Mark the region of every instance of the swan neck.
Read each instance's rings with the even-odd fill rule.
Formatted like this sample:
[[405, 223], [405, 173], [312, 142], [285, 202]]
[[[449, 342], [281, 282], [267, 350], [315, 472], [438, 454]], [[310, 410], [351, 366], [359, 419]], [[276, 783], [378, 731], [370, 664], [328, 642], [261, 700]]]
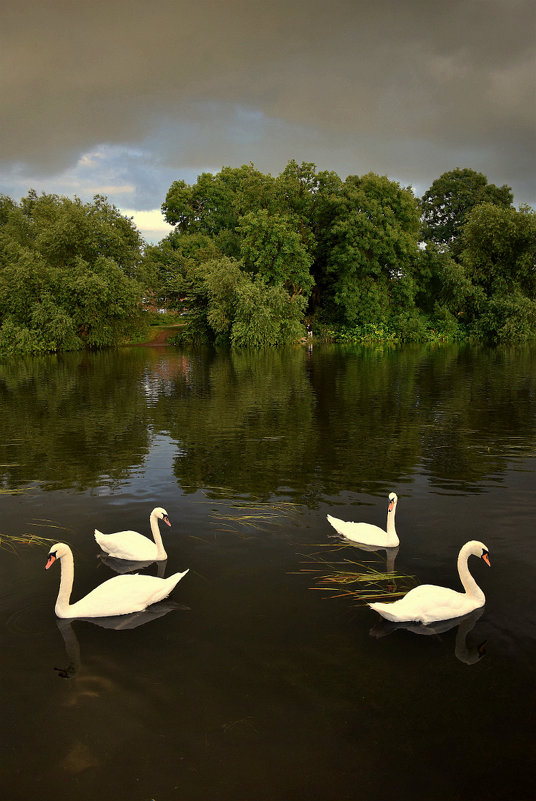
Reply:
[[396, 506], [394, 506], [392, 511], [388, 511], [387, 516], [387, 521], [386, 528], [387, 534], [390, 539], [396, 538], [397, 536], [395, 525], [395, 518]]
[[457, 564], [460, 579], [466, 593], [473, 598], [485, 600], [484, 594], [477, 584], [470, 572], [468, 566], [468, 559], [470, 554], [463, 547], [459, 554]]
[[151, 529], [153, 536], [157, 549], [157, 560], [163, 560], [167, 558], [167, 554], [164, 548], [160, 531], [159, 526], [158, 519], [155, 515], [151, 515], [150, 520]]
[[68, 616], [70, 605], [70, 598], [72, 590], [74, 578], [74, 561], [72, 553], [69, 551], [60, 558], [60, 584], [55, 609], [56, 615], [61, 618]]

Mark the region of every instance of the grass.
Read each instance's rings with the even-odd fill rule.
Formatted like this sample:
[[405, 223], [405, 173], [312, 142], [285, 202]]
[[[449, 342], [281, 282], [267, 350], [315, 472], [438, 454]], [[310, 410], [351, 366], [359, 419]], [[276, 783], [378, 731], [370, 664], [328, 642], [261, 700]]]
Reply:
[[[415, 577], [393, 571], [381, 570], [379, 562], [358, 562], [348, 558], [340, 560], [326, 558], [324, 554], [317, 553], [309, 555], [298, 573], [312, 575], [316, 584], [309, 589], [324, 591], [332, 598], [347, 598], [358, 604], [365, 604], [371, 601], [390, 600], [403, 596], [415, 585]], [[342, 545], [334, 547], [330, 544], [329, 549], [338, 552], [347, 546]]]
[[33, 534], [28, 534], [24, 533], [19, 535], [10, 535], [0, 534], [0, 549], [15, 551], [17, 545], [35, 546], [44, 547], [49, 547], [57, 541], [57, 539], [48, 538]]
[[[0, 549], [13, 551], [16, 552], [16, 546], [21, 545], [28, 546], [49, 547], [58, 541], [57, 537], [51, 538], [32, 533], [24, 533], [17, 535], [0, 534]], [[47, 519], [41, 519], [36, 522], [29, 525], [55, 529], [59, 529], [66, 531], [65, 527], [58, 525]]]
[[238, 529], [259, 531], [266, 530], [270, 524], [279, 523], [282, 519], [286, 518], [297, 509], [299, 505], [288, 502], [284, 502], [275, 504], [259, 502], [254, 503], [238, 502], [231, 505], [237, 512], [227, 512], [213, 511], [212, 516], [214, 520], [227, 524], [222, 530], [233, 531]]
[[200, 503], [206, 503], [211, 505], [210, 519], [218, 525], [218, 531], [225, 533], [232, 533], [245, 535], [249, 532], [268, 531], [272, 526], [279, 525], [302, 508], [301, 504], [283, 501], [279, 502], [265, 501], [254, 498], [232, 499], [236, 492], [230, 488], [219, 486], [206, 486], [202, 489], [196, 488], [206, 496]]

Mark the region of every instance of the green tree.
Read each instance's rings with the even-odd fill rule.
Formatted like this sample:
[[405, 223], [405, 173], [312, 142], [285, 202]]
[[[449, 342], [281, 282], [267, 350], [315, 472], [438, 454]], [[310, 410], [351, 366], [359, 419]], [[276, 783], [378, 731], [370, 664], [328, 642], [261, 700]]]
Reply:
[[501, 187], [489, 183], [484, 175], [471, 169], [457, 168], [441, 175], [424, 194], [421, 202], [422, 212], [423, 238], [437, 244], [442, 248], [449, 247], [455, 256], [460, 254], [459, 238], [468, 214], [474, 207], [483, 202], [490, 203], [502, 207], [509, 207], [514, 199], [511, 190], [506, 184]]
[[386, 178], [369, 173], [363, 177], [351, 176], [345, 181], [341, 194], [336, 200], [337, 214], [329, 232], [330, 250], [326, 272], [331, 278], [332, 298], [341, 320], [347, 324], [384, 323], [390, 315], [390, 295], [396, 284], [404, 283], [406, 296], [410, 288], [413, 265], [417, 257], [417, 236], [419, 228], [418, 204], [411, 191]]
[[313, 279], [310, 270], [312, 259], [298, 232], [293, 229], [293, 221], [291, 217], [279, 214], [271, 216], [265, 209], [242, 216], [238, 229], [241, 240], [241, 255], [246, 268], [252, 272], [262, 275], [267, 282], [284, 286], [292, 297], [301, 293], [307, 299], [313, 286]]
[[178, 342], [203, 342], [230, 343], [236, 347], [266, 347], [296, 340], [303, 333], [302, 318], [306, 302], [302, 296], [291, 297], [282, 284], [269, 284], [261, 274], [253, 275], [244, 270], [241, 263], [229, 257], [189, 265], [183, 280], [182, 287], [188, 299], [189, 323], [186, 329], [178, 335]]
[[526, 205], [519, 210], [484, 203], [474, 208], [468, 215], [463, 234], [462, 262], [475, 287], [479, 290], [479, 302], [473, 314], [472, 329], [475, 336], [498, 342], [525, 341], [536, 336], [536, 213]]
[[504, 294], [516, 288], [531, 298], [536, 298], [536, 211], [525, 205], [519, 210], [497, 206], [486, 202], [474, 208], [468, 216], [464, 229], [462, 258], [474, 282], [480, 285], [489, 293], [500, 292]]
[[124, 339], [141, 325], [141, 297], [142, 293], [141, 238], [130, 219], [124, 217], [101, 196], [95, 196], [93, 203], [84, 204], [79, 200], [44, 194], [39, 196], [32, 189], [19, 205], [3, 202], [0, 218], [0, 352], [6, 354], [65, 350], [112, 345]]

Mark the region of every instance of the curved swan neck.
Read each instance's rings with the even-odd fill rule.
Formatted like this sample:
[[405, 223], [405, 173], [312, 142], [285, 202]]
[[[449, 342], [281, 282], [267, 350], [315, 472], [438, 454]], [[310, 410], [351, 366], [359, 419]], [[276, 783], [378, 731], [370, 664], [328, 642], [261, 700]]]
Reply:
[[160, 531], [158, 519], [156, 515], [152, 514], [151, 513], [150, 520], [151, 529], [153, 536], [157, 549], [157, 560], [163, 560], [167, 558], [167, 554], [164, 548]]
[[60, 584], [57, 598], [55, 608], [56, 615], [61, 618], [66, 616], [70, 606], [70, 599], [74, 578], [74, 561], [72, 553], [69, 549], [60, 559]]
[[468, 566], [468, 559], [472, 552], [470, 544], [466, 544], [460, 551], [458, 556], [457, 565], [460, 579], [466, 593], [472, 597], [478, 599], [483, 599], [485, 598], [484, 594], [477, 584], [470, 572]]
[[395, 521], [396, 503], [391, 511], [388, 510], [387, 517], [387, 521], [386, 528], [387, 534], [391, 537], [396, 537], [397, 535], [395, 525]]

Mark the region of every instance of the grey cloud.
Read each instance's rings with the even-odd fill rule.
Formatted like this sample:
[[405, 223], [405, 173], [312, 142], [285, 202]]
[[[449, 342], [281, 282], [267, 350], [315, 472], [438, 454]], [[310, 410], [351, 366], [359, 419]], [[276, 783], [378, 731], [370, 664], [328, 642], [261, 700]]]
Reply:
[[[4, 122], [0, 129], [0, 154], [4, 163], [25, 165], [36, 174], [48, 174], [70, 167], [81, 154], [102, 143], [153, 148], [162, 171], [253, 162], [263, 169], [277, 173], [290, 158], [310, 161], [343, 174], [374, 171], [427, 187], [443, 170], [465, 165], [483, 171], [492, 182], [514, 185], [517, 200], [534, 201], [535, 70], [534, 65], [535, 6], [531, 0], [377, 0], [373, 3], [353, 0], [293, 0], [266, 2], [255, 0], [199, 0], [195, 3], [172, 0], [112, 0], [81, 4], [63, 0], [22, 0], [5, 11], [0, 37], [0, 93]], [[138, 168], [135, 180], [150, 182], [148, 172]]]

